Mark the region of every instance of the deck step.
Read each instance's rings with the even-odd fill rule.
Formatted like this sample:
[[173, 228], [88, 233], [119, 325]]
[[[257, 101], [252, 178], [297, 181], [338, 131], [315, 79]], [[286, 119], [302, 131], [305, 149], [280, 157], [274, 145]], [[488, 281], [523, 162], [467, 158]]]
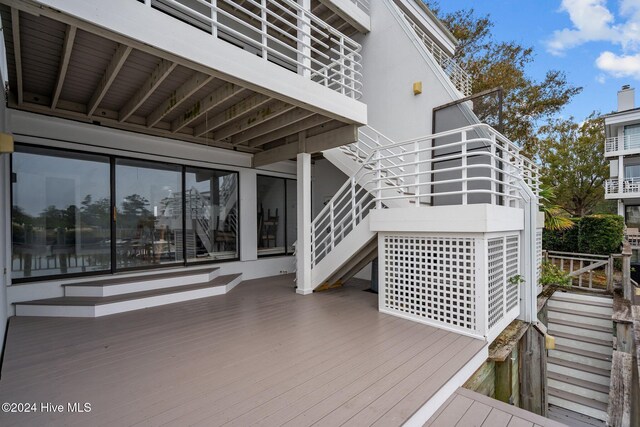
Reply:
[[[548, 387], [553, 388], [574, 394], [585, 398], [592, 399], [605, 404], [608, 404], [609, 398], [609, 391], [596, 390], [591, 387], [584, 387], [567, 380], [557, 379], [549, 375], [548, 380]], [[581, 380], [555, 373], [551, 373], [551, 374], [571, 380], [586, 382], [588, 381]]]
[[547, 360], [547, 371], [588, 381], [603, 385], [608, 386], [610, 382], [610, 373], [606, 370], [574, 362], [570, 362], [560, 359], [549, 357]]
[[610, 316], [613, 314], [613, 310], [611, 306], [591, 305], [584, 305], [580, 303], [573, 300], [569, 300], [557, 298], [552, 298], [547, 301], [547, 306], [549, 310], [561, 309], [579, 311], [583, 311], [587, 310], [592, 313]]
[[242, 281], [242, 274], [232, 274], [217, 277], [209, 282], [189, 285], [184, 285], [102, 297], [83, 297], [69, 296], [15, 303], [16, 309], [16, 315], [21, 316], [80, 317], [97, 317], [180, 302], [225, 294]]
[[569, 392], [548, 387], [548, 397], [549, 403], [569, 410], [574, 411], [600, 420], [607, 421], [607, 404], [596, 400], [583, 397]]
[[605, 298], [593, 297], [589, 299], [579, 299], [572, 297], [564, 296], [568, 294], [562, 294], [562, 296], [555, 296], [558, 294], [554, 294], [551, 298], [551, 300], [556, 301], [573, 303], [579, 306], [588, 306], [607, 307], [612, 308], [613, 304], [612, 300]]
[[559, 351], [567, 353], [570, 353], [604, 361], [611, 362], [612, 360], [612, 355], [602, 354], [603, 353], [589, 351], [579, 347], [568, 346], [562, 345], [555, 345], [555, 351]]
[[549, 319], [548, 324], [548, 328], [557, 332], [566, 333], [591, 338], [597, 339], [613, 343], [613, 327], [604, 327], [589, 325], [582, 325], [578, 323], [555, 319]]
[[606, 427], [606, 423], [604, 421], [597, 419], [563, 408], [550, 404], [549, 403], [547, 417], [552, 420], [557, 421], [565, 425], [575, 427]]
[[595, 295], [583, 293], [562, 291], [556, 291], [551, 298], [554, 299], [566, 299], [575, 301], [579, 301], [583, 303], [590, 303], [603, 304], [611, 306], [613, 305], [613, 298], [609, 296], [599, 295]]
[[609, 339], [606, 340], [595, 338], [579, 335], [559, 331], [549, 328], [548, 333], [553, 336], [558, 337], [564, 338], [570, 340], [579, 341], [585, 343], [589, 343], [598, 345], [610, 348], [612, 348], [612, 344], [613, 340]]
[[104, 297], [145, 291], [179, 286], [190, 285], [209, 282], [219, 276], [220, 268], [208, 268], [189, 271], [178, 271], [126, 277], [118, 277], [118, 275], [104, 279], [92, 280], [87, 280], [82, 282], [76, 283], [63, 284], [64, 295], [71, 297]]
[[[611, 361], [603, 360], [599, 357], [595, 358], [588, 356], [583, 355], [570, 351], [563, 351], [557, 348], [553, 350], [549, 350], [548, 354], [550, 358], [551, 357], [571, 362], [579, 363], [585, 365], [591, 366], [602, 369], [611, 370]], [[562, 346], [558, 347], [567, 348]], [[597, 353], [592, 353], [593, 354], [599, 354]]]
[[578, 386], [582, 388], [588, 389], [602, 393], [608, 394], [610, 390], [609, 386], [596, 383], [584, 380], [577, 378], [571, 377], [553, 372], [548, 372], [548, 379], [552, 379], [558, 381]]
[[614, 326], [610, 315], [593, 313], [575, 310], [563, 309], [548, 307], [548, 320], [550, 321], [561, 320], [596, 326], [612, 328]]

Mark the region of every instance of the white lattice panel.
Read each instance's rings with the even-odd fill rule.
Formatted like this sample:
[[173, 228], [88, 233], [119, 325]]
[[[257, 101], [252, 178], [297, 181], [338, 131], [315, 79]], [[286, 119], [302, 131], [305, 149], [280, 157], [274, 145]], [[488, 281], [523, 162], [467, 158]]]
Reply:
[[488, 239], [487, 245], [488, 269], [488, 321], [489, 327], [493, 326], [504, 317], [504, 285], [505, 279], [504, 256], [504, 237]]
[[542, 249], [543, 233], [543, 229], [536, 229], [536, 240], [535, 244], [536, 256], [536, 272], [537, 272], [536, 276], [538, 281], [539, 281], [541, 275], [542, 257]]
[[473, 238], [387, 235], [382, 238], [383, 247], [381, 265], [382, 282], [380, 300], [382, 310], [394, 312], [421, 320], [432, 321], [472, 332], [476, 331], [475, 282], [475, 242]]
[[506, 306], [507, 312], [518, 305], [519, 299], [519, 289], [522, 285], [518, 283], [518, 284], [509, 283], [508, 279], [520, 275], [519, 262], [519, 235], [513, 235], [506, 237], [506, 275], [507, 279], [506, 302]]

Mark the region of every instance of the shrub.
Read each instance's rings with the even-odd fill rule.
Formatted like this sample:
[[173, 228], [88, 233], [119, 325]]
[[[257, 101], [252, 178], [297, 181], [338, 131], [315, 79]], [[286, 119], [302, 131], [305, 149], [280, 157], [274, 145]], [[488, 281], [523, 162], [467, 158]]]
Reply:
[[623, 242], [624, 220], [623, 216], [604, 214], [598, 214], [575, 219], [575, 225], [571, 229], [563, 231], [556, 231], [544, 230], [543, 235], [543, 248], [552, 251], [557, 251], [579, 253], [601, 254], [605, 255], [613, 253], [618, 253]]
[[562, 270], [557, 266], [550, 262], [546, 261], [541, 264], [541, 275], [539, 279], [539, 284], [543, 286], [552, 285], [563, 287], [571, 287], [573, 278], [569, 277], [568, 273]]

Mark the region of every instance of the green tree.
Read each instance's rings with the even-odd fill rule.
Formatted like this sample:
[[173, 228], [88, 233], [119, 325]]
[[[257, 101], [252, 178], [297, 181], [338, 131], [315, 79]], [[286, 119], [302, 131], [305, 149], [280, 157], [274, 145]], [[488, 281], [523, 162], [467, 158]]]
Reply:
[[603, 155], [605, 135], [602, 120], [593, 113], [583, 124], [577, 123], [572, 118], [567, 120], [557, 119], [551, 121], [540, 129], [541, 135], [539, 154], [542, 166], [542, 181], [544, 186], [553, 188], [555, 195], [554, 201], [571, 215], [581, 217], [592, 213], [597, 206], [601, 204], [604, 197], [604, 182], [609, 172], [607, 163]]
[[565, 73], [555, 70], [549, 70], [541, 81], [537, 81], [526, 74], [526, 67], [535, 60], [534, 49], [512, 41], [498, 41], [493, 38], [491, 30], [494, 24], [489, 15], [478, 16], [473, 8], [446, 13], [442, 11], [437, 0], [423, 0], [459, 41], [454, 59], [471, 75], [473, 94], [500, 87], [504, 90], [503, 121], [503, 133], [512, 140], [520, 143], [525, 153], [530, 156], [536, 155], [539, 142], [537, 135], [539, 124], [545, 122], [557, 114], [573, 97], [581, 92], [582, 88], [574, 86], [568, 83]]

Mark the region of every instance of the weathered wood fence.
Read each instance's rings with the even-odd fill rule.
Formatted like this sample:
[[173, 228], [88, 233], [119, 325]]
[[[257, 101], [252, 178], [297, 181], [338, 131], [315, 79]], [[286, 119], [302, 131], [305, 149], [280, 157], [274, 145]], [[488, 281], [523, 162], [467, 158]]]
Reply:
[[[614, 259], [618, 256], [623, 256], [614, 254], [608, 255], [600, 255], [577, 253], [573, 253], [554, 251], [543, 251], [543, 256], [544, 260], [552, 263], [564, 271], [568, 271], [569, 275], [572, 279], [573, 287], [599, 292], [612, 292], [614, 280]], [[600, 286], [594, 287], [594, 272], [603, 268], [606, 279], [604, 287]]]

